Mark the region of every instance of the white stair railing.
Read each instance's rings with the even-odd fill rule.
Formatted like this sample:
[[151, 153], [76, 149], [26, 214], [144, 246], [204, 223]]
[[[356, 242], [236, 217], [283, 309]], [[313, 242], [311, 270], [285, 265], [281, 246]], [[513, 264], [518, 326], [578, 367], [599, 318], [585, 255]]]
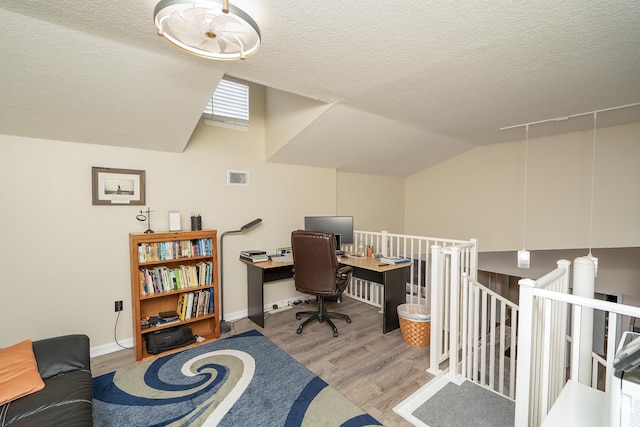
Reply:
[[[429, 280], [431, 276], [431, 253], [433, 245], [443, 248], [459, 245], [466, 245], [473, 241], [473, 248], [477, 247], [474, 239], [470, 241], [419, 236], [390, 233], [386, 231], [375, 232], [355, 230], [354, 235], [354, 244], [342, 245], [342, 250], [350, 254], [357, 254], [359, 246], [373, 246], [374, 253], [386, 256], [399, 256], [411, 259], [410, 274], [410, 281], [406, 284], [407, 302], [430, 306], [430, 289]], [[383, 303], [383, 290], [380, 284], [361, 279], [353, 278], [350, 284], [345, 291], [345, 295], [358, 300], [375, 306], [382, 309]], [[473, 257], [474, 263], [474, 277], [477, 264], [477, 252], [475, 248], [471, 255], [464, 253], [467, 258]]]
[[[517, 371], [518, 379], [516, 383], [516, 426], [520, 422], [532, 425], [539, 425], [541, 421], [539, 417], [539, 408], [547, 406], [549, 399], [555, 400], [560, 391], [556, 389], [559, 378], [565, 377], [555, 368], [553, 377], [549, 377], [549, 363], [552, 353], [556, 361], [559, 354], [565, 354], [566, 336], [566, 307], [559, 313], [558, 304], [548, 303], [534, 298], [535, 289], [552, 291], [565, 294], [569, 291], [569, 272], [570, 262], [566, 260], [560, 260], [557, 264], [557, 268], [536, 281], [529, 279], [520, 280], [519, 314]], [[551, 330], [556, 328], [560, 330], [554, 333], [554, 340], [551, 339]], [[550, 384], [554, 384], [554, 391], [550, 394]], [[546, 353], [540, 352], [541, 348], [545, 348]]]
[[[467, 242], [445, 247], [433, 245], [431, 249], [432, 260], [431, 279], [431, 310], [430, 365], [428, 371], [435, 375], [441, 373], [440, 364], [448, 359], [451, 354], [457, 355], [460, 347], [461, 340], [460, 317], [464, 311], [460, 308], [463, 275], [475, 279], [477, 275], [477, 241], [473, 239]], [[454, 377], [458, 375], [458, 364], [449, 362], [449, 373]]]
[[[565, 284], [560, 282], [568, 281], [570, 262], [558, 261], [558, 268], [537, 281], [526, 279], [520, 280], [520, 313], [518, 325], [518, 348], [515, 419], [515, 427], [535, 427], [540, 426], [569, 378], [576, 382], [608, 392], [620, 327], [623, 316], [631, 319], [640, 318], [640, 308], [569, 294], [563, 291]], [[593, 353], [590, 349], [584, 350], [581, 340], [586, 327], [587, 337], [593, 330], [593, 325], [583, 319], [582, 312], [599, 310], [608, 315], [606, 345], [602, 356]], [[577, 258], [573, 265], [574, 288], [581, 285], [575, 281], [575, 277], [585, 277], [584, 268], [590, 268], [590, 274], [594, 275], [593, 264], [583, 262], [586, 258]], [[583, 379], [584, 371], [580, 365], [591, 365], [591, 378]], [[597, 375], [604, 363], [604, 377]]]
[[461, 376], [497, 392], [511, 399], [515, 398], [517, 323], [519, 306], [465, 275], [463, 279], [462, 310], [462, 326], [461, 331], [462, 343], [459, 361], [461, 368]]

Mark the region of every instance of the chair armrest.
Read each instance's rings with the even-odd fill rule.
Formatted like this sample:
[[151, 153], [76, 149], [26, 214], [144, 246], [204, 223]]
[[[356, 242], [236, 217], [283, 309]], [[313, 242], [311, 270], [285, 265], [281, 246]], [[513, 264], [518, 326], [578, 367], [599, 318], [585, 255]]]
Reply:
[[78, 334], [76, 335], [69, 335], [51, 338], [35, 341], [32, 344], [39, 372], [42, 378], [46, 379], [62, 373], [78, 370], [85, 370], [90, 371], [90, 355], [89, 340], [88, 336]]
[[340, 268], [339, 268], [337, 272], [338, 277], [339, 276], [346, 277], [346, 275], [351, 274], [353, 270], [353, 267], [349, 266], [344, 266]]
[[336, 287], [338, 288], [340, 295], [345, 290], [349, 283], [352, 275], [353, 268], [350, 266], [343, 266], [337, 270]]

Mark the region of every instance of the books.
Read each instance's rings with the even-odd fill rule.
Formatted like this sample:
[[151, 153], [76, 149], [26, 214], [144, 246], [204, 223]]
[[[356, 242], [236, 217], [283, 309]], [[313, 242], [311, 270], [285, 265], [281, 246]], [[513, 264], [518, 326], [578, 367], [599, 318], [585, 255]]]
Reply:
[[258, 250], [244, 250], [246, 251], [241, 251], [240, 256], [241, 259], [254, 263], [268, 261], [269, 257], [266, 253], [266, 251]]
[[163, 326], [180, 323], [180, 319], [177, 318], [173, 320], [169, 320], [159, 319], [156, 325], [157, 326]]
[[213, 244], [211, 238], [202, 238], [202, 239], [178, 241], [172, 241], [152, 243], [140, 243], [138, 246], [138, 262], [142, 263], [193, 257], [208, 256], [213, 254]]
[[410, 263], [412, 259], [395, 256], [390, 256], [386, 257], [383, 257], [378, 260], [383, 263], [395, 265], [399, 264]]
[[269, 261], [269, 257], [267, 255], [261, 256], [257, 255], [259, 256], [246, 257], [241, 255], [241, 257], [240, 258], [253, 263], [257, 263], [262, 262]]
[[214, 289], [204, 289], [204, 290], [188, 292], [180, 294], [178, 301], [177, 312], [179, 316], [179, 320], [188, 320], [194, 318], [214, 313]]
[[139, 273], [140, 286], [141, 296], [193, 287], [205, 286], [212, 283], [213, 275], [213, 261], [201, 261], [196, 264], [186, 265], [182, 265], [175, 267], [160, 266], [153, 268], [140, 268]]
[[248, 257], [260, 255], [266, 255], [266, 251], [258, 250], [242, 250], [240, 254]]

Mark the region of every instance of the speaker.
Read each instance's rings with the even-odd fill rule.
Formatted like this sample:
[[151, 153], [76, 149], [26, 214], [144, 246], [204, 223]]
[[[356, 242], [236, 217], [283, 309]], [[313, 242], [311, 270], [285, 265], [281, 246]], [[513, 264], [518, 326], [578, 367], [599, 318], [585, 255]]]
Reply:
[[170, 211], [169, 214], [169, 230], [172, 231], [180, 231], [181, 229], [181, 223], [180, 212], [174, 211]]

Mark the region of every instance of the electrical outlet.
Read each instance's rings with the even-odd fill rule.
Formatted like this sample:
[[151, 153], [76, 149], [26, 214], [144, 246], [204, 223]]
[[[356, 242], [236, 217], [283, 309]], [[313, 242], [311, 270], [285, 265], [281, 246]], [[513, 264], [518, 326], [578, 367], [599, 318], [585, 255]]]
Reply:
[[115, 312], [119, 312], [123, 310], [123, 301], [121, 300], [117, 301], [115, 301]]

